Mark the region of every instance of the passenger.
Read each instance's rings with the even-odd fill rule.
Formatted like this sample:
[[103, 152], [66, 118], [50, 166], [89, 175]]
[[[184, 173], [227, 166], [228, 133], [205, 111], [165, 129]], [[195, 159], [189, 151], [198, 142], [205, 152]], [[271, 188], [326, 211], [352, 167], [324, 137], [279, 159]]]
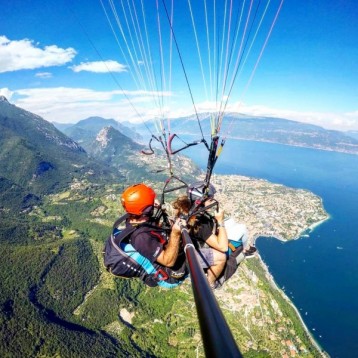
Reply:
[[[243, 249], [243, 253], [245, 257], [253, 257], [257, 250], [255, 246], [250, 245], [247, 230], [246, 225], [235, 222], [232, 218], [224, 221], [224, 212], [222, 211], [223, 215], [221, 221], [216, 220], [216, 226], [220, 228], [220, 223], [223, 226], [229, 225], [225, 227], [226, 235], [228, 240], [236, 241], [238, 239], [242, 243]], [[213, 199], [216, 192], [214, 186], [210, 184], [205, 195], [201, 192], [205, 189], [205, 185], [202, 181], [191, 185], [188, 189], [188, 197], [189, 197], [191, 206], [193, 206], [196, 200], [201, 200], [199, 199], [206, 195], [205, 206], [208, 206], [214, 202]], [[206, 220], [212, 220], [211, 216], [207, 214]]]
[[[228, 258], [226, 254], [228, 250], [228, 239], [224, 223], [224, 211], [220, 209], [214, 212], [214, 218], [205, 211], [189, 219], [188, 226], [190, 235], [197, 250], [200, 263], [207, 275], [208, 282], [212, 288], [217, 288], [217, 281], [222, 274]], [[214, 203], [213, 198], [216, 189], [211, 185], [206, 190], [204, 182], [198, 182], [188, 187], [187, 196], [180, 197], [173, 203], [173, 207], [176, 211], [176, 216], [187, 215], [192, 207], [196, 205], [200, 208], [204, 208]]]

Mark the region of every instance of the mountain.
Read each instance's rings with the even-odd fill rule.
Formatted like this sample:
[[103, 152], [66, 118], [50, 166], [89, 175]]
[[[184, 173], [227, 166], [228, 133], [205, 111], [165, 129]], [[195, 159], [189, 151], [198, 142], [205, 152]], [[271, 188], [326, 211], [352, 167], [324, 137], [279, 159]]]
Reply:
[[52, 122], [52, 123], [56, 128], [62, 132], [66, 129], [74, 125], [74, 123], [64, 123]]
[[[152, 163], [146, 166], [142, 165], [140, 153], [145, 147], [135, 142], [115, 128], [108, 124], [112, 123], [117, 127], [117, 123], [113, 120], [107, 120], [97, 117], [91, 117], [65, 130], [68, 135], [85, 149], [89, 155], [98, 160], [113, 168], [123, 176], [129, 178], [133, 181], [143, 181], [152, 176], [147, 169], [152, 167]], [[141, 166], [144, 170], [138, 170]]]
[[327, 130], [319, 126], [295, 121], [278, 118], [262, 117], [245, 117], [240, 118], [229, 114], [225, 119], [222, 130], [224, 134], [229, 123], [233, 123], [230, 136], [247, 140], [265, 141], [284, 144], [294, 146], [300, 146], [328, 150], [358, 154], [358, 141], [348, 136], [342, 132], [334, 130]]
[[[111, 169], [89, 157], [83, 148], [42, 118], [9, 103], [5, 97], [0, 97], [0, 253], [3, 258], [0, 262], [0, 357], [64, 356], [112, 357], [134, 355], [126, 353], [128, 344], [120, 342], [105, 332], [94, 327], [85, 327], [71, 313], [83, 300], [87, 291], [96, 284], [99, 274], [98, 262], [88, 238], [102, 237], [105, 227], [96, 222], [91, 222], [91, 212], [97, 208], [99, 200], [98, 195], [106, 190], [105, 183], [113, 183], [113, 173]], [[61, 202], [71, 190], [73, 200]], [[120, 181], [122, 177], [117, 173], [115, 178]], [[64, 288], [67, 298], [60, 292]], [[46, 201], [53, 203], [46, 208]]]
[[16, 184], [37, 195], [52, 192], [67, 185], [76, 177], [97, 177], [110, 172], [102, 164], [90, 161], [88, 155], [81, 146], [58, 130], [50, 123], [38, 116], [9, 103], [5, 97], [1, 97], [0, 102], [0, 176]]
[[[141, 152], [149, 150], [145, 146], [137, 143], [113, 127], [109, 126], [102, 129], [98, 132], [94, 139], [90, 140], [87, 136], [88, 133], [83, 133], [83, 138], [79, 129], [77, 132], [78, 138], [88, 153], [93, 157], [105, 163], [116, 170], [132, 182], [137, 182], [151, 180], [156, 181], [160, 180], [165, 181], [169, 175], [167, 158], [163, 150], [156, 148], [152, 155], [145, 155]], [[200, 171], [188, 158], [178, 155], [172, 158], [173, 167], [176, 173], [180, 173], [182, 179], [192, 179], [193, 175], [199, 175]]]
[[347, 135], [357, 140], [358, 140], [358, 131], [350, 130], [351, 131], [347, 131], [346, 134]]
[[110, 160], [115, 157], [121, 160], [121, 161], [125, 161], [125, 156], [134, 152], [132, 151], [138, 152], [144, 149], [144, 146], [140, 145], [132, 140], [122, 133], [111, 126], [105, 127], [99, 131], [94, 142], [92, 144], [90, 149], [91, 154], [102, 157], [102, 160]]
[[[280, 118], [266, 117], [256, 117], [233, 113], [229, 113], [224, 116], [220, 133], [229, 138], [234, 138], [246, 140], [269, 142], [294, 146], [298, 146], [349, 153], [358, 154], [358, 135], [354, 132], [346, 133], [333, 130], [327, 130], [319, 126], [299, 122]], [[191, 116], [171, 120], [171, 129], [172, 133], [194, 136], [199, 140], [201, 136], [198, 122], [195, 116]], [[210, 113], [199, 114], [200, 125], [205, 136], [209, 136], [211, 132]], [[140, 124], [137, 129], [141, 134], [148, 133], [147, 127], [154, 131], [154, 121], [148, 121], [146, 125]]]
[[71, 126], [66, 127], [61, 129], [63, 132], [74, 140], [79, 143], [85, 142], [94, 138], [98, 133], [102, 129], [110, 126], [117, 130], [128, 137], [135, 141], [140, 142], [142, 139], [140, 135], [131, 129], [124, 125], [118, 122], [113, 119], [105, 119], [101, 117], [89, 117], [89, 118], [82, 120], [75, 124]]
[[[143, 145], [137, 142], [144, 140], [137, 130], [142, 131], [141, 126], [133, 125], [132, 129], [112, 119], [106, 119], [99, 117], [90, 117], [80, 121], [76, 124], [64, 129], [64, 133], [82, 146], [88, 154], [112, 168], [132, 182], [151, 180], [155, 181], [167, 179], [169, 175], [167, 158], [160, 146], [158, 142], [152, 143], [155, 150], [153, 155], [145, 155], [140, 153], [147, 150], [148, 141]], [[178, 168], [178, 172], [184, 180], [199, 174], [200, 170], [186, 158], [177, 154], [172, 160], [173, 167]], [[147, 137], [149, 132], [145, 126], [145, 131], [142, 135]]]
[[55, 224], [46, 224], [43, 218], [37, 220], [27, 214], [35, 208], [42, 205], [47, 194], [53, 194], [67, 189], [74, 184], [81, 187], [86, 187], [88, 197], [96, 186], [124, 179], [121, 175], [103, 163], [90, 157], [82, 147], [58, 130], [50, 123], [38, 116], [9, 103], [5, 97], [0, 97], [0, 229], [0, 242], [15, 243], [24, 243], [48, 235], [51, 239], [61, 237]]

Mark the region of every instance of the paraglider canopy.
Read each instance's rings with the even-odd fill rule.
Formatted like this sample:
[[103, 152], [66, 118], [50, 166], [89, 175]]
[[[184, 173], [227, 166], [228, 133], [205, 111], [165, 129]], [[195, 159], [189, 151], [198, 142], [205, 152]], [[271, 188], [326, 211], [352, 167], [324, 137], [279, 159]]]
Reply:
[[[141, 99], [132, 99], [128, 91], [122, 87], [120, 79], [116, 81], [136, 115], [145, 125], [150, 136], [149, 149], [143, 154], [152, 154], [155, 150], [152, 144], [157, 143], [164, 151], [167, 157], [169, 174], [173, 175], [171, 157], [177, 153], [191, 146], [203, 143], [209, 152], [206, 180], [206, 186], [210, 183], [212, 171], [234, 123], [232, 121], [225, 126], [226, 133], [221, 134], [225, 113], [230, 107], [230, 101], [240, 102], [248, 89], [270, 37], [284, 0], [228, 0], [220, 1], [214, 0], [173, 2], [173, 0], [158, 0], [148, 1], [138, 0], [116, 3], [110, 0], [101, 0], [103, 13], [115, 40], [114, 47], [118, 47], [118, 60], [127, 70], [119, 76], [131, 77], [131, 82], [126, 82], [127, 88], [141, 94]], [[171, 118], [194, 113], [191, 137], [195, 140], [187, 142], [180, 138], [180, 124], [176, 126], [174, 131], [171, 125]], [[203, 126], [204, 121], [209, 121], [211, 126]], [[222, 136], [221, 143], [218, 136]]]

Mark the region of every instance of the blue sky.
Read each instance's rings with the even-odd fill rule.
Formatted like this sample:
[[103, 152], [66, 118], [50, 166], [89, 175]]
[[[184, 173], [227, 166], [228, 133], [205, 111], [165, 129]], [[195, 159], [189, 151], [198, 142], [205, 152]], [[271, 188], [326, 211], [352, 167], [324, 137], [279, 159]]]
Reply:
[[[90, 116], [98, 115], [107, 118], [136, 121], [159, 116], [164, 118], [190, 115], [195, 111], [176, 48], [171, 39], [171, 33], [161, 0], [80, 0], [76, 1], [62, 0], [14, 0], [1, 3], [0, 22], [0, 94], [5, 95], [10, 102], [37, 114], [50, 121], [73, 123]], [[266, 40], [282, 0], [261, 0], [259, 9], [257, 0], [240, 1], [236, 0], [174, 0], [173, 26], [197, 112], [214, 111], [227, 102], [226, 110], [261, 116], [276, 116], [320, 125], [326, 128], [344, 130], [358, 130], [358, 2], [351, 0], [342, 1], [324, 0], [285, 0], [270, 37]], [[237, 28], [239, 29], [232, 56], [225, 56], [231, 52]], [[164, 0], [170, 17], [172, 0]], [[157, 3], [159, 8], [160, 37], [158, 31]], [[206, 27], [204, 2], [207, 8], [208, 27]], [[213, 3], [216, 3], [216, 21], [214, 22]], [[260, 20], [267, 5], [267, 10], [259, 28]], [[238, 74], [229, 92], [236, 69]], [[193, 29], [191, 12], [195, 23], [196, 35]], [[142, 3], [144, 7], [145, 23], [142, 15]], [[200, 49], [200, 58], [197, 49], [197, 41]]]

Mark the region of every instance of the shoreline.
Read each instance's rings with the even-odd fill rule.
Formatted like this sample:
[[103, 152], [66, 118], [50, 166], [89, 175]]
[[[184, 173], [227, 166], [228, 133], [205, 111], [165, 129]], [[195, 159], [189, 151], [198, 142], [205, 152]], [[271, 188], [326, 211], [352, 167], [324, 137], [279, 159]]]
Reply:
[[322, 220], [315, 223], [309, 226], [305, 231], [313, 232], [314, 230], [315, 229], [326, 221], [330, 220], [331, 218], [331, 217], [328, 213], [327, 216], [324, 220], [323, 218]]
[[300, 239], [308, 232], [310, 233], [312, 232], [326, 221], [330, 220], [331, 216], [327, 213], [327, 217], [315, 223], [314, 223], [305, 229], [301, 231], [299, 235], [296, 237], [288, 239], [283, 238], [279, 235], [272, 234], [268, 235], [264, 233], [259, 233], [249, 239], [254, 246], [255, 244], [257, 239], [261, 237], [264, 238], [273, 238], [280, 241], [281, 242], [287, 242]]
[[312, 146], [296, 143], [297, 144], [279, 142], [277, 141], [273, 141], [262, 139], [255, 139], [245, 138], [237, 136], [228, 136], [229, 140], [230, 139], [255, 142], [266, 143], [283, 145], [293, 147], [294, 147], [317, 150], [328, 152], [333, 152], [351, 155], [358, 155], [358, 151], [352, 151], [336, 148], [336, 149], [328, 147], [318, 147]]
[[[230, 204], [230, 199], [223, 194], [218, 200], [224, 202], [228, 202], [229, 212], [236, 213], [241, 209], [241, 213], [240, 222], [246, 223], [249, 238], [248, 243], [255, 245], [256, 241], [259, 237], [267, 237], [274, 238], [282, 242], [286, 242], [303, 238], [313, 231], [319, 226], [332, 217], [324, 210], [322, 198], [314, 194], [310, 190], [304, 189], [290, 188], [281, 184], [274, 184], [265, 179], [256, 179], [245, 176], [232, 174], [218, 175], [214, 184], [220, 191], [229, 188], [234, 195], [238, 202], [248, 200], [244, 192], [251, 189], [254, 193], [263, 191], [266, 193], [273, 194], [287, 195], [290, 206], [288, 212], [284, 210], [285, 206], [280, 200], [275, 201], [271, 200], [260, 199], [250, 202], [254, 210], [244, 210], [237, 205]], [[288, 296], [276, 283], [266, 264], [258, 252], [259, 263], [265, 273], [266, 280], [272, 288], [278, 292], [283, 302], [287, 302], [294, 311], [292, 313], [297, 323], [305, 333], [307, 344], [317, 351], [320, 357], [327, 358], [329, 356], [320, 345], [312, 333], [306, 325], [298, 309], [293, 302]], [[271, 208], [276, 208], [276, 212], [271, 222], [267, 226], [267, 218], [271, 218]], [[240, 188], [235, 181], [240, 182], [244, 178], [248, 179]], [[306, 211], [302, 210], [302, 206], [307, 207]], [[292, 225], [285, 225], [281, 223], [287, 223]], [[258, 219], [255, 215], [259, 212]]]
[[[274, 141], [266, 139], [260, 139], [248, 138], [237, 136], [227, 136], [228, 139], [245, 141], [250, 142], [266, 143], [273, 144], [283, 145], [285, 146], [302, 148], [309, 149], [318, 150], [326, 152], [332, 152], [351, 155], [357, 156], [358, 155], [358, 151], [356, 150], [350, 150], [337, 148], [313, 146], [298, 143], [292, 144], [294, 143], [285, 143], [277, 141]], [[189, 133], [182, 133], [185, 135], [189, 136], [193, 136], [193, 134]]]
[[[295, 305], [292, 301], [286, 294], [277, 284], [267, 265], [266, 264], [259, 253], [257, 253], [258, 261], [259, 259], [260, 264], [266, 273], [266, 277], [267, 279], [279, 293], [283, 299], [289, 303], [296, 313], [301, 323], [311, 342], [319, 352], [323, 358], [327, 358], [330, 357], [328, 353], [324, 351], [324, 350], [316, 340], [312, 332], [308, 328], [305, 323], [299, 311]], [[266, 236], [263, 234], [257, 234], [251, 239], [254, 246], [256, 241], [260, 237], [265, 238], [272, 237], [282, 242], [288, 242], [288, 241], [300, 239], [305, 232], [312, 232], [316, 228], [332, 217], [327, 213], [327, 217], [311, 225], [306, 229], [302, 231], [298, 237], [291, 239], [285, 239], [279, 236], [280, 235], [274, 236]]]
[[299, 311], [295, 305], [282, 289], [278, 286], [273, 276], [270, 272], [266, 264], [261, 257], [260, 254], [257, 254], [258, 259], [260, 263], [260, 264], [266, 273], [266, 277], [267, 279], [279, 293], [283, 299], [287, 301], [289, 303], [296, 313], [302, 325], [310, 340], [313, 345], [321, 355], [322, 357], [327, 358], [329, 357], [328, 353], [324, 351], [324, 350], [316, 340], [314, 336], [310, 331], [306, 325]]

